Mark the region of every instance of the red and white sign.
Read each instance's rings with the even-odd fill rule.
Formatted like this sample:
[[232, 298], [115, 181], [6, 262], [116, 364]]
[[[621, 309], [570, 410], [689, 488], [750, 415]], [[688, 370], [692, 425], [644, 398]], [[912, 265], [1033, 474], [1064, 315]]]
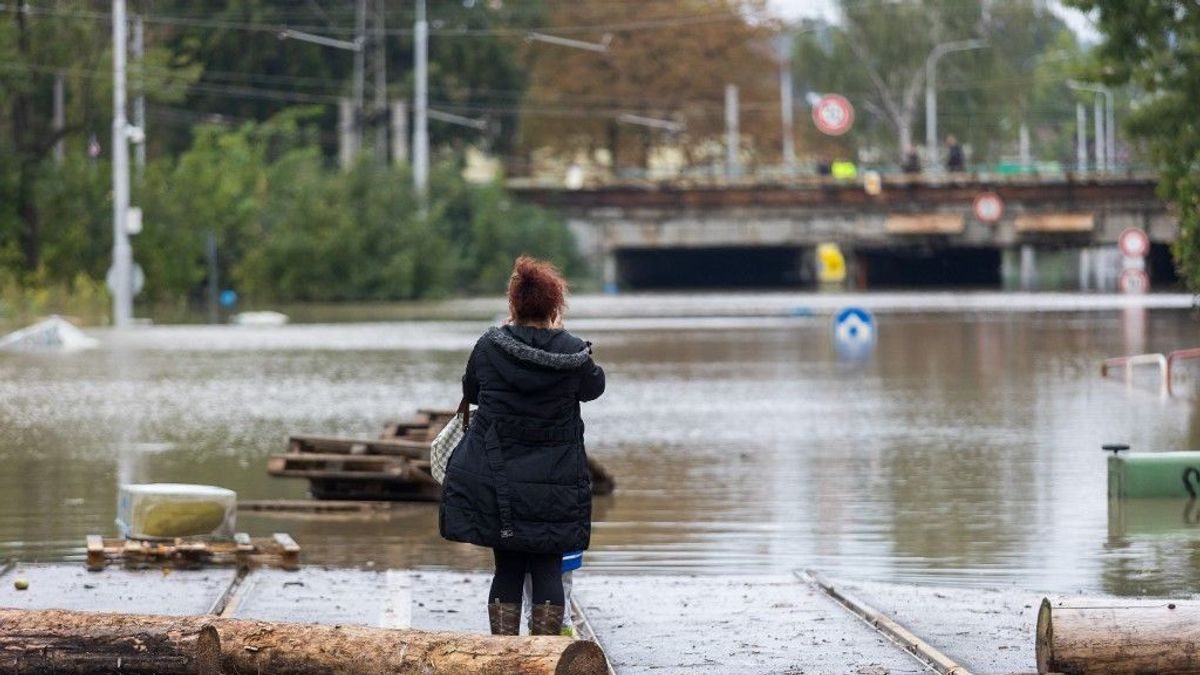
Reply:
[[1138, 228], [1127, 228], [1119, 235], [1118, 242], [1119, 249], [1124, 256], [1128, 258], [1143, 258], [1148, 254], [1150, 247], [1150, 242], [1147, 234], [1142, 230]]
[[1148, 292], [1150, 287], [1150, 280], [1145, 271], [1141, 269], [1132, 268], [1123, 270], [1118, 278], [1118, 287], [1122, 293], [1131, 294], [1143, 294]]
[[828, 94], [820, 98], [813, 108], [812, 113], [814, 123], [820, 131], [828, 135], [836, 136], [844, 134], [852, 127], [854, 120], [854, 109], [850, 103], [845, 97], [835, 94]]
[[1003, 217], [1005, 206], [1002, 198], [994, 192], [985, 192], [978, 195], [975, 199], [973, 205], [973, 210], [976, 218], [982, 222], [989, 224], [994, 224], [1000, 221]]

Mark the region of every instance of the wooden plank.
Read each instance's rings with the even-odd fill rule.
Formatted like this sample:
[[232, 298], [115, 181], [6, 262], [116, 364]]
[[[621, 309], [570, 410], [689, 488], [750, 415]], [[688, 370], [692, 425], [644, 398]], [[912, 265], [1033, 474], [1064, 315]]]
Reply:
[[292, 436], [288, 446], [297, 454], [323, 453], [332, 454], [349, 454], [356, 453], [356, 446], [363, 446], [361, 451], [367, 454], [403, 456], [415, 459], [428, 458], [429, 443], [404, 439], [382, 439], [372, 440], [309, 436]]
[[300, 547], [292, 538], [288, 533], [274, 533], [273, 538], [275, 542], [282, 550], [281, 557], [282, 563], [281, 567], [285, 569], [298, 569], [299, 563]]
[[[242, 533], [232, 541], [175, 540], [158, 542], [117, 539], [101, 539], [101, 552], [106, 562], [120, 563], [128, 567], [167, 567], [185, 569], [194, 569], [210, 565], [225, 566], [234, 565], [245, 568], [265, 566], [291, 568], [298, 566], [300, 547], [289, 537], [281, 544], [279, 539], [251, 539]], [[93, 568], [89, 562], [89, 569], [104, 569], [104, 564]], [[88, 544], [94, 544], [92, 538], [98, 535], [90, 535]]]
[[352, 501], [330, 500], [313, 500], [261, 500], [239, 501], [238, 505], [239, 511], [294, 513], [366, 513], [389, 510], [397, 502], [385, 501]]
[[285, 453], [270, 455], [269, 461], [280, 460], [290, 466], [315, 463], [336, 462], [346, 465], [372, 465], [383, 466], [402, 465], [414, 460], [402, 456], [369, 454], [350, 455], [334, 453]]
[[1014, 221], [1017, 232], [1091, 232], [1094, 228], [1094, 215], [1090, 213], [1048, 213], [1046, 214], [1024, 214], [1016, 217]]
[[399, 466], [390, 472], [319, 469], [285, 469], [269, 472], [273, 476], [286, 478], [329, 479], [388, 482], [414, 482], [418, 472], [407, 466]]
[[960, 214], [926, 213], [928, 214], [888, 214], [885, 223], [885, 231], [890, 234], [961, 234], [965, 229], [965, 218]]
[[87, 535], [86, 540], [87, 552], [86, 563], [87, 569], [94, 571], [103, 569], [107, 562], [103, 538], [101, 535]]

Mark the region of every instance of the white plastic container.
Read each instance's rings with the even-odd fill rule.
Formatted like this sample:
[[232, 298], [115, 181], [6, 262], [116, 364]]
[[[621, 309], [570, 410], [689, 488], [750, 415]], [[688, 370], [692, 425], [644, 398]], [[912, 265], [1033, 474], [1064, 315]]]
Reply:
[[116, 523], [122, 536], [133, 539], [158, 539], [184, 537], [232, 538], [236, 524], [236, 492], [215, 486], [161, 483], [157, 484], [134, 484], [122, 485], [119, 490]]

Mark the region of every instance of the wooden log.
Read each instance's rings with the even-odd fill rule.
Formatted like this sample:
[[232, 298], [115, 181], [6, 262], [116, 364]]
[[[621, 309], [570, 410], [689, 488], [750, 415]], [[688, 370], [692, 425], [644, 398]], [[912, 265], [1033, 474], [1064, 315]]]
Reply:
[[1036, 656], [1039, 673], [1094, 673], [1115, 674], [1200, 672], [1200, 602], [1188, 601], [1066, 598], [1054, 601], [1047, 598], [1042, 601], [1038, 616], [1036, 638]]
[[509, 673], [516, 675], [600, 675], [606, 673], [606, 662], [602, 651], [596, 643], [555, 636], [521, 637], [384, 629], [354, 626], [335, 626], [253, 621], [206, 617], [168, 617], [72, 612], [57, 610], [0, 610], [0, 636], [33, 624], [55, 635], [76, 636], [106, 625], [116, 631], [125, 625], [137, 626], [139, 630], [186, 635], [210, 625], [219, 636], [221, 669], [227, 673], [253, 673], [284, 672], [299, 675], [335, 673], [343, 675], [412, 674], [436, 674], [475, 675]]
[[31, 611], [0, 609], [0, 673], [20, 673], [24, 675], [44, 673], [85, 673], [106, 672], [216, 675], [221, 672], [221, 644], [217, 630], [201, 617], [185, 625], [174, 625], [155, 617], [124, 616], [53, 611]]

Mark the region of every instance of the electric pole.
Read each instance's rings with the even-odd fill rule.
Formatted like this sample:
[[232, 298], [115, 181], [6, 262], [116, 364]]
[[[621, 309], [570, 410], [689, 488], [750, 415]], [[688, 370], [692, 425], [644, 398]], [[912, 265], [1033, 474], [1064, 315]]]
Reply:
[[415, 190], [421, 198], [427, 193], [429, 168], [428, 106], [427, 95], [428, 63], [427, 43], [428, 39], [425, 0], [417, 0], [416, 22], [414, 28], [414, 61], [415, 67], [413, 141], [413, 181]]
[[356, 7], [355, 43], [360, 47], [355, 51], [354, 62], [354, 70], [353, 93], [355, 118], [354, 123], [357, 140], [357, 146], [360, 150], [363, 146], [364, 134], [364, 86], [365, 52], [366, 10], [366, 0], [357, 0]]
[[388, 157], [388, 128], [387, 119], [388, 115], [386, 61], [385, 0], [375, 0], [375, 49], [373, 53], [374, 82], [375, 87], [372, 119], [375, 127], [375, 160], [380, 165], [386, 165]]
[[[133, 126], [145, 131], [145, 102], [144, 91], [145, 87], [144, 62], [144, 23], [141, 15], [135, 15], [133, 22], [133, 32], [132, 51], [136, 69], [135, 96], [133, 106]], [[135, 144], [135, 167], [139, 180], [144, 174], [146, 157], [145, 140]]]
[[733, 84], [727, 84], [725, 88], [726, 151], [726, 177], [731, 179], [741, 175], [739, 141], [740, 137], [739, 124], [739, 96], [738, 87]]
[[54, 131], [58, 136], [54, 146], [53, 155], [56, 164], [60, 165], [64, 162], [65, 154], [65, 144], [62, 134], [65, 124], [65, 82], [63, 73], [59, 72], [55, 76], [53, 86], [53, 113], [52, 126]]
[[125, 0], [113, 0], [112, 11], [113, 50], [113, 102], [114, 106], [112, 156], [113, 202], [113, 324], [119, 329], [128, 328], [132, 319], [132, 253], [126, 225], [126, 219], [129, 207], [128, 125], [126, 117], [126, 55], [127, 45]]

